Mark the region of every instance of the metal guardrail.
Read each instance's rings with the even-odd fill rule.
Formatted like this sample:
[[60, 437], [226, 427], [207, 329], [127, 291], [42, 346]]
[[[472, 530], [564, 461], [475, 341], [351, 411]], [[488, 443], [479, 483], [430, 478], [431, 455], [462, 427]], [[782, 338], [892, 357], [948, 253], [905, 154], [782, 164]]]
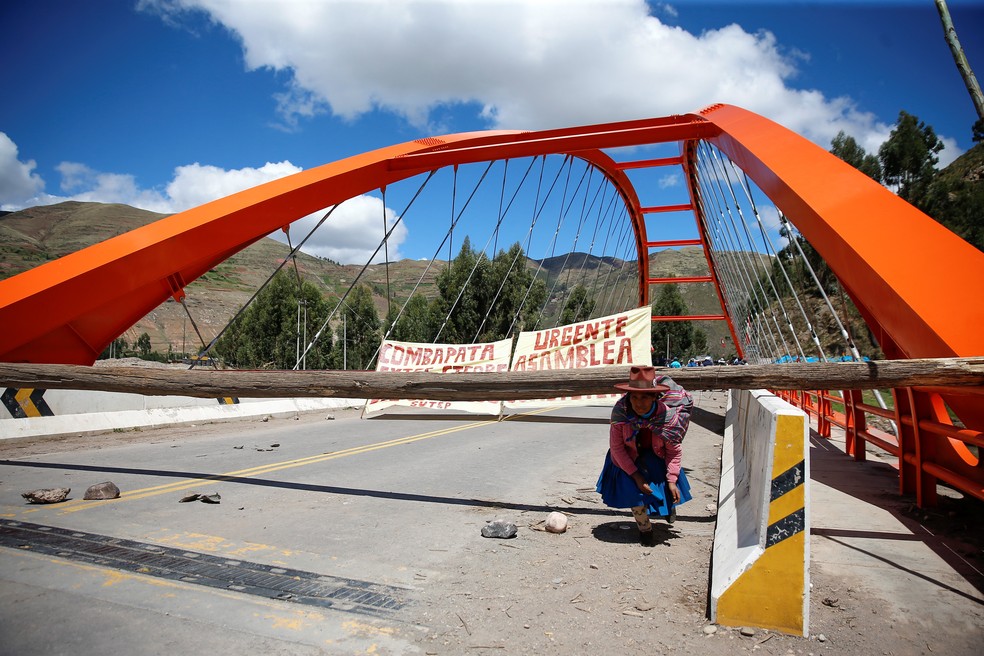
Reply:
[[[831, 391], [827, 390], [790, 390], [776, 391], [779, 396], [807, 413], [811, 420], [816, 420], [816, 432], [821, 437], [829, 439], [833, 425], [845, 431], [845, 451], [857, 461], [866, 461], [868, 443], [898, 458], [895, 465], [900, 477], [900, 494], [915, 494], [918, 507], [935, 506], [938, 501], [936, 485], [942, 483], [984, 502], [984, 465], [979, 450], [984, 447], [984, 433], [954, 425], [939, 394], [958, 394], [984, 404], [984, 388], [907, 387], [893, 389], [893, 408], [885, 409], [864, 403], [860, 390]], [[897, 435], [872, 426], [869, 419], [872, 415], [890, 420], [898, 430]]]

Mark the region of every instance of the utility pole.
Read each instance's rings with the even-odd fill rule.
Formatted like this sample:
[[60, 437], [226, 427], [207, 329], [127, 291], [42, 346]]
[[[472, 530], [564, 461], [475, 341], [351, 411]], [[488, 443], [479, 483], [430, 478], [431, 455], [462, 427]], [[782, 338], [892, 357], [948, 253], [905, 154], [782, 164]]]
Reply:
[[940, 15], [944, 30], [944, 35], [952, 53], [956, 65], [962, 76], [975, 107], [980, 121], [984, 121], [984, 95], [960, 44], [946, 4], [945, 0], [934, 0]]

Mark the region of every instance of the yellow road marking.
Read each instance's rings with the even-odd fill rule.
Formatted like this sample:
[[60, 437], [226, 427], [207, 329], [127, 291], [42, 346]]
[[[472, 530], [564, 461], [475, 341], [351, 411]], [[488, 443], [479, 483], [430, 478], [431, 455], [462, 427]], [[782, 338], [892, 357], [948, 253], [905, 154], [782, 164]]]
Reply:
[[495, 421], [480, 421], [412, 436], [342, 450], [278, 463], [274, 463], [236, 471], [213, 475], [135, 490], [117, 499], [90, 501], [81, 500], [68, 502], [59, 508], [59, 514], [67, 514], [114, 502], [135, 500], [188, 489], [202, 485], [203, 481], [221, 482], [238, 478], [245, 478], [355, 455], [441, 436], [473, 428], [494, 425]]

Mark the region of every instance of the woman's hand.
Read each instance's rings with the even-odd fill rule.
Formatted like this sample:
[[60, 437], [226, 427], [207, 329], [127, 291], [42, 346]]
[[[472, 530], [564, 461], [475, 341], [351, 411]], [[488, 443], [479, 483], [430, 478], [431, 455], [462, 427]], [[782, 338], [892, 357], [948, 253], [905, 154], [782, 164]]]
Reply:
[[680, 501], [680, 494], [676, 483], [671, 481], [667, 481], [667, 487], [669, 491], [671, 497], [674, 504], [678, 504]]
[[646, 481], [643, 476], [638, 470], [632, 476], [632, 477], [638, 488], [643, 494], [652, 495], [652, 489]]

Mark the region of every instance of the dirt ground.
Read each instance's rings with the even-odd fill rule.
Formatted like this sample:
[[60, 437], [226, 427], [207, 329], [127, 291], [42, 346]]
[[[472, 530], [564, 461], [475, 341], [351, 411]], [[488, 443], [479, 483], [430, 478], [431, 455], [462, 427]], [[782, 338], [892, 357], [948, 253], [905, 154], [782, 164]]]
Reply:
[[[504, 512], [498, 515], [487, 508], [461, 508], [479, 522], [500, 518], [515, 522], [520, 532], [511, 540], [479, 539], [447, 561], [452, 565], [432, 581], [421, 573], [419, 601], [413, 604], [402, 635], [424, 654], [652, 654], [685, 653], [718, 656], [740, 652], [768, 654], [854, 654], [891, 656], [937, 654], [976, 656], [983, 634], [944, 628], [928, 634], [920, 623], [908, 621], [906, 613], [868, 591], [863, 584], [814, 567], [811, 571], [810, 637], [791, 636], [767, 630], [714, 625], [708, 618], [709, 563], [714, 531], [725, 397], [723, 393], [702, 393], [693, 421], [702, 428], [688, 433], [684, 460], [695, 498], [681, 507], [676, 524], [656, 523], [657, 546], [642, 547], [629, 513], [606, 509], [592, 487], [598, 471], [597, 458], [586, 459], [543, 482], [543, 505], [564, 509], [570, 519], [568, 532], [558, 535], [542, 531], [542, 515]], [[883, 501], [899, 513], [919, 523], [950, 544], [979, 571], [984, 569], [981, 503], [943, 496], [940, 507], [926, 511], [915, 508], [911, 499], [886, 494]], [[154, 441], [155, 430], [60, 438], [55, 448], [50, 440], [0, 440], [0, 459], [79, 448], [102, 448], [128, 442]], [[207, 426], [168, 428], [172, 439], [177, 431], [201, 432]], [[296, 421], [324, 421], [323, 413], [309, 413]], [[243, 431], [263, 425], [254, 420], [241, 422]]]
[[[719, 627], [708, 620], [710, 561], [713, 539], [726, 395], [702, 393], [694, 419], [705, 431], [691, 429], [685, 442], [684, 464], [694, 491], [694, 499], [681, 507], [675, 525], [656, 521], [657, 545], [652, 548], [640, 547], [634, 523], [628, 512], [611, 510], [607, 516], [594, 513], [605, 508], [593, 488], [598, 463], [591, 462], [547, 486], [544, 505], [568, 509], [570, 528], [561, 536], [540, 531], [542, 517], [518, 518], [519, 536], [509, 541], [486, 541], [462, 556], [459, 572], [448, 572], [442, 594], [431, 594], [419, 622], [433, 628], [419, 643], [426, 654], [656, 654], [685, 653], [718, 656], [748, 651], [764, 654], [853, 654], [895, 656], [921, 654], [976, 655], [984, 635], [983, 612], [978, 614], [979, 633], [935, 631], [927, 635], [923, 626], [907, 621], [905, 611], [867, 591], [861, 583], [812, 567], [809, 638], [747, 627]], [[888, 495], [884, 502], [924, 524], [984, 569], [982, 526], [984, 507], [975, 500], [960, 502], [944, 496], [940, 508], [921, 512], [908, 499]]]

